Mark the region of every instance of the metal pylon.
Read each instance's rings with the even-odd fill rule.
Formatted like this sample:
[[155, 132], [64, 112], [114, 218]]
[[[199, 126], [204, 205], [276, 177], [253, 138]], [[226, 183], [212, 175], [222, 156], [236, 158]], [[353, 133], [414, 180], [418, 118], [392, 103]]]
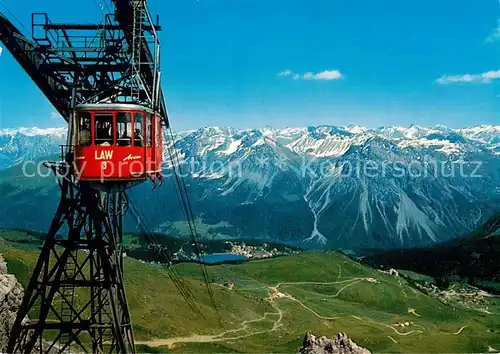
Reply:
[[132, 56], [131, 60], [132, 62], [132, 79], [134, 83], [132, 86], [131, 94], [132, 98], [138, 102], [140, 99], [140, 93], [144, 86], [141, 75], [142, 65], [142, 48], [145, 37], [143, 27], [146, 16], [145, 12], [146, 10], [145, 0], [133, 0], [132, 4], [134, 12], [133, 27]]
[[[123, 281], [123, 262], [121, 245], [123, 206], [126, 199], [123, 189], [116, 186], [101, 191], [88, 184], [75, 184], [72, 178], [64, 177], [58, 181], [62, 191], [60, 203], [46, 238], [9, 338], [7, 353], [55, 353], [72, 352], [111, 353], [135, 353], [133, 334]], [[60, 166], [52, 166], [55, 172], [60, 172]]]

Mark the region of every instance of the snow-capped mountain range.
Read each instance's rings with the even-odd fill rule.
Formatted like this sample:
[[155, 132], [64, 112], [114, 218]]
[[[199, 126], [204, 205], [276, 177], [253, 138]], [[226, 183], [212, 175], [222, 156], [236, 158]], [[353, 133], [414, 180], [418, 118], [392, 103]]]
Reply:
[[66, 144], [66, 128], [56, 128], [42, 129], [34, 127], [32, 128], [6, 129], [0, 129], [0, 169], [13, 166], [27, 160], [32, 160], [41, 157], [55, 154], [60, 151], [60, 145]]
[[[174, 149], [182, 161], [195, 213], [211, 237], [261, 238], [304, 245], [352, 248], [371, 247], [402, 247], [439, 241], [467, 233], [500, 208], [500, 126], [479, 126], [461, 129], [452, 129], [442, 126], [426, 128], [413, 125], [408, 127], [382, 127], [374, 129], [357, 126], [325, 126], [277, 129], [271, 128], [240, 130], [222, 127], [205, 127], [176, 134]], [[56, 153], [65, 140], [64, 129], [33, 129], [0, 130], [0, 158], [4, 167]], [[143, 185], [131, 191], [148, 209], [152, 225], [159, 230], [171, 233], [182, 233], [175, 222], [183, 219], [170, 187], [165, 186], [153, 193], [149, 192], [150, 186]], [[171, 145], [164, 148], [166, 160], [165, 173], [169, 174]]]

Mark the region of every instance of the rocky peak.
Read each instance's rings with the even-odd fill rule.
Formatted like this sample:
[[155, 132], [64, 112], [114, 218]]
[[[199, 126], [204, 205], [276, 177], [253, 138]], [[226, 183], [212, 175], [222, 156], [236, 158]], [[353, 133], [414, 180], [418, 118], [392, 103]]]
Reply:
[[23, 296], [23, 289], [13, 274], [8, 274], [7, 267], [2, 255], [0, 255], [0, 353], [5, 351], [7, 344], [10, 330], [15, 320], [17, 312], [21, 304]]
[[358, 346], [344, 333], [339, 333], [332, 339], [323, 336], [321, 337], [317, 337], [310, 333], [307, 333], [304, 339], [302, 348], [299, 350], [299, 354], [325, 354], [329, 353], [340, 354], [370, 354], [371, 352], [364, 348]]

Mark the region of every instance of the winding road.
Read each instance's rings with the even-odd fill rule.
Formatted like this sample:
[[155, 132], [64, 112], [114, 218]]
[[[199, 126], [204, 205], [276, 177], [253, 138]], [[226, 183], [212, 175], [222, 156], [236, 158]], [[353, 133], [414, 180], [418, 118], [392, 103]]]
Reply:
[[[348, 279], [331, 282], [281, 282], [273, 286], [267, 286], [262, 283], [262, 287], [250, 288], [253, 290], [259, 289], [266, 290], [268, 295], [264, 300], [269, 302], [276, 312], [267, 312], [261, 317], [256, 319], [243, 321], [238, 328], [221, 332], [220, 334], [208, 335], [194, 334], [189, 336], [141, 341], [136, 341], [137, 344], [142, 344], [152, 347], [171, 346], [177, 343], [205, 343], [236, 340], [256, 335], [273, 332], [282, 326], [283, 312], [278, 305], [277, 300], [286, 299], [297, 303], [303, 308], [318, 318], [324, 320], [337, 320], [343, 316], [329, 317], [321, 315], [298, 299], [287, 293], [280, 291], [281, 285], [318, 285], [323, 286], [339, 284], [346, 284], [336, 292], [338, 293], [330, 295], [325, 295], [325, 298], [336, 298], [347, 288], [365, 281], [372, 283], [379, 283], [377, 279], [370, 277], [361, 278], [359, 277], [348, 278]], [[407, 332], [400, 332], [394, 326], [382, 323], [352, 315], [352, 317], [364, 323], [371, 323], [392, 329], [398, 336], [407, 336], [414, 333], [424, 333], [419, 330], [415, 330]], [[265, 322], [272, 321], [272, 328], [265, 330], [252, 330], [251, 324]], [[339, 272], [338, 279], [340, 279], [342, 274], [342, 269], [339, 265]], [[277, 318], [270, 319], [273, 315]], [[391, 340], [397, 343], [391, 336]]]

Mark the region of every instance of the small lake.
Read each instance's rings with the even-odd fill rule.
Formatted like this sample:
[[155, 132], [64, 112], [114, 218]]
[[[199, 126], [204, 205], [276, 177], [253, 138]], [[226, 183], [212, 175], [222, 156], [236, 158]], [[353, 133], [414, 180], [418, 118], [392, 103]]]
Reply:
[[210, 254], [201, 256], [200, 258], [202, 263], [209, 264], [215, 264], [229, 262], [243, 262], [247, 260], [247, 259], [248, 258], [238, 254], [224, 253], [213, 253], [215, 254]]

